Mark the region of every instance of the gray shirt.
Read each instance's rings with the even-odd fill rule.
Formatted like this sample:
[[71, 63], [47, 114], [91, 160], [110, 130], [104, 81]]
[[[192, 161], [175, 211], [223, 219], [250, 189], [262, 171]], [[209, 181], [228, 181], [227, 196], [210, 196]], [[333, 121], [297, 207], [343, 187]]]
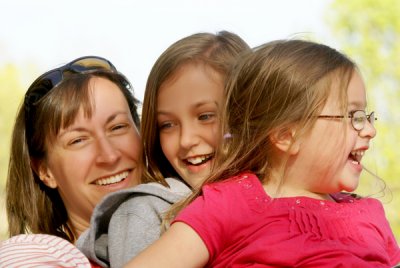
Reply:
[[103, 267], [121, 267], [149, 245], [160, 237], [163, 213], [167, 211], [171, 205], [192, 193], [190, 188], [181, 181], [173, 178], [166, 178], [169, 188], [157, 183], [141, 184], [135, 187], [115, 192], [108, 195], [95, 207], [91, 220], [91, 227], [81, 235], [76, 243], [77, 247], [90, 259], [94, 261]]

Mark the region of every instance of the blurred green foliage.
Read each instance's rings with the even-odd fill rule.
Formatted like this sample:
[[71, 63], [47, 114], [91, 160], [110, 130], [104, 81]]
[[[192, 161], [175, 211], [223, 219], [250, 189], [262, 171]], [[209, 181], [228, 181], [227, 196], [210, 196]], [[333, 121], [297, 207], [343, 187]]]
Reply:
[[371, 182], [367, 188], [365, 181], [371, 181], [370, 178], [363, 180], [366, 176], [362, 176], [361, 189], [367, 193], [379, 194], [386, 210], [387, 216], [398, 241], [400, 241], [400, 179], [396, 177], [400, 176], [400, 166], [397, 162], [400, 158], [400, 150], [397, 149], [400, 139], [400, 70], [399, 66], [400, 54], [400, 1], [394, 0], [333, 0], [330, 6], [327, 10], [328, 22], [339, 42], [341, 50], [357, 62], [367, 85], [368, 110], [375, 110], [378, 117], [376, 125], [377, 135], [373, 142], [372, 152], [368, 152], [365, 165], [386, 182], [386, 190], [382, 192], [382, 187], [377, 187], [376, 183]]

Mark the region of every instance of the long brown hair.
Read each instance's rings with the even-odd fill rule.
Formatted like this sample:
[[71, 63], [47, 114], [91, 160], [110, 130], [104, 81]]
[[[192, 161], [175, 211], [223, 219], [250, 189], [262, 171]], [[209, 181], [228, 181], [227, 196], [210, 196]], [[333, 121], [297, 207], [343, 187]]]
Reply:
[[[271, 42], [256, 48], [242, 56], [227, 79], [226, 90], [227, 98], [222, 117], [222, 133], [229, 133], [228, 137], [218, 149], [213, 172], [204, 184], [225, 180], [244, 171], [250, 171], [256, 174], [262, 182], [268, 179], [270, 168], [268, 160], [271, 156], [272, 148], [269, 137], [273, 131], [279, 129], [283, 130], [295, 126], [296, 131], [295, 140], [307, 134], [311, 129], [328, 99], [334, 80], [339, 82], [339, 90], [338, 94], [342, 111], [346, 111], [347, 105], [347, 88], [352, 75], [356, 68], [355, 64], [343, 54], [325, 45], [303, 40], [281, 40]], [[170, 212], [171, 217], [202, 193], [200, 188], [188, 198], [174, 207]]]
[[226, 31], [222, 31], [216, 34], [208, 33], [198, 33], [191, 35], [179, 40], [166, 49], [157, 60], [152, 69], [148, 78], [143, 102], [141, 135], [143, 143], [143, 154], [142, 158], [145, 166], [142, 182], [156, 181], [166, 185], [165, 180], [166, 177], [180, 177], [174, 169], [165, 156], [162, 151], [159, 139], [159, 130], [157, 124], [157, 98], [158, 92], [163, 83], [172, 77], [184, 64], [193, 63], [193, 64], [200, 63], [211, 68], [221, 75], [224, 80], [230, 68], [241, 52], [250, 49], [248, 45], [236, 34]]
[[65, 128], [72, 124], [81, 107], [90, 118], [92, 110], [89, 92], [89, 80], [96, 76], [105, 78], [116, 84], [120, 89], [127, 101], [135, 124], [139, 129], [139, 117], [137, 111], [138, 100], [133, 97], [133, 93], [127, 86], [125, 77], [119, 74], [103, 71], [98, 71], [88, 74], [70, 74], [57, 86], [52, 89], [37, 102], [30, 104], [25, 101], [19, 108], [12, 134], [12, 139], [6, 187], [6, 206], [8, 218], [9, 236], [27, 233], [39, 233], [55, 235], [73, 242], [75, 238], [74, 232], [68, 223], [68, 214], [57, 189], [48, 188], [40, 179], [35, 170], [35, 163], [42, 161], [46, 158], [47, 147], [58, 133], [61, 128]]

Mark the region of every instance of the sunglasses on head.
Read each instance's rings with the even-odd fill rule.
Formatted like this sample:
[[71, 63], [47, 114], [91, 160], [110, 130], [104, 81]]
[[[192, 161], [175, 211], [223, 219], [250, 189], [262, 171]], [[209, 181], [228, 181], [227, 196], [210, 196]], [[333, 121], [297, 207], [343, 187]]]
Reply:
[[[28, 111], [31, 105], [35, 103], [39, 100], [50, 91], [62, 82], [64, 78], [64, 73], [79, 73], [84, 74], [102, 70], [115, 73], [119, 73], [111, 62], [104, 58], [96, 56], [84, 56], [76, 59], [67, 64], [55, 69], [49, 71], [38, 77], [32, 84], [29, 88], [25, 95], [25, 107]], [[126, 84], [129, 85], [129, 82], [126, 81]]]

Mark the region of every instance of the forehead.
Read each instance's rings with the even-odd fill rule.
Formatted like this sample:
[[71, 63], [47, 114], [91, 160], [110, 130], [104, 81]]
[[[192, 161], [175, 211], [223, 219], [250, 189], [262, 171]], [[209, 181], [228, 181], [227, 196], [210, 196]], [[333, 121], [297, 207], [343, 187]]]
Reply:
[[172, 77], [163, 83], [160, 88], [158, 93], [157, 100], [158, 108], [162, 106], [179, 102], [190, 103], [198, 101], [221, 101], [224, 87], [222, 75], [211, 68], [203, 64], [185, 64], [174, 73]]
[[119, 87], [113, 82], [106, 78], [94, 76], [89, 79], [86, 85], [79, 88], [69, 88], [64, 91], [59, 111], [61, 122], [60, 128], [66, 128], [74, 122], [79, 115], [81, 115], [85, 118], [91, 118], [96, 110], [106, 110], [110, 107], [115, 107], [124, 108], [127, 106], [127, 102]]
[[349, 110], [356, 109], [365, 109], [366, 105], [366, 94], [365, 85], [362, 78], [360, 74], [356, 69], [347, 78], [343, 73], [339, 72], [335, 73], [331, 78], [331, 83], [327, 105], [331, 107], [337, 107]]
[[350, 107], [365, 109], [366, 105], [367, 105], [366, 96], [366, 91], [364, 82], [359, 72], [355, 71], [354, 71], [350, 81], [349, 84], [347, 92], [349, 108]]

